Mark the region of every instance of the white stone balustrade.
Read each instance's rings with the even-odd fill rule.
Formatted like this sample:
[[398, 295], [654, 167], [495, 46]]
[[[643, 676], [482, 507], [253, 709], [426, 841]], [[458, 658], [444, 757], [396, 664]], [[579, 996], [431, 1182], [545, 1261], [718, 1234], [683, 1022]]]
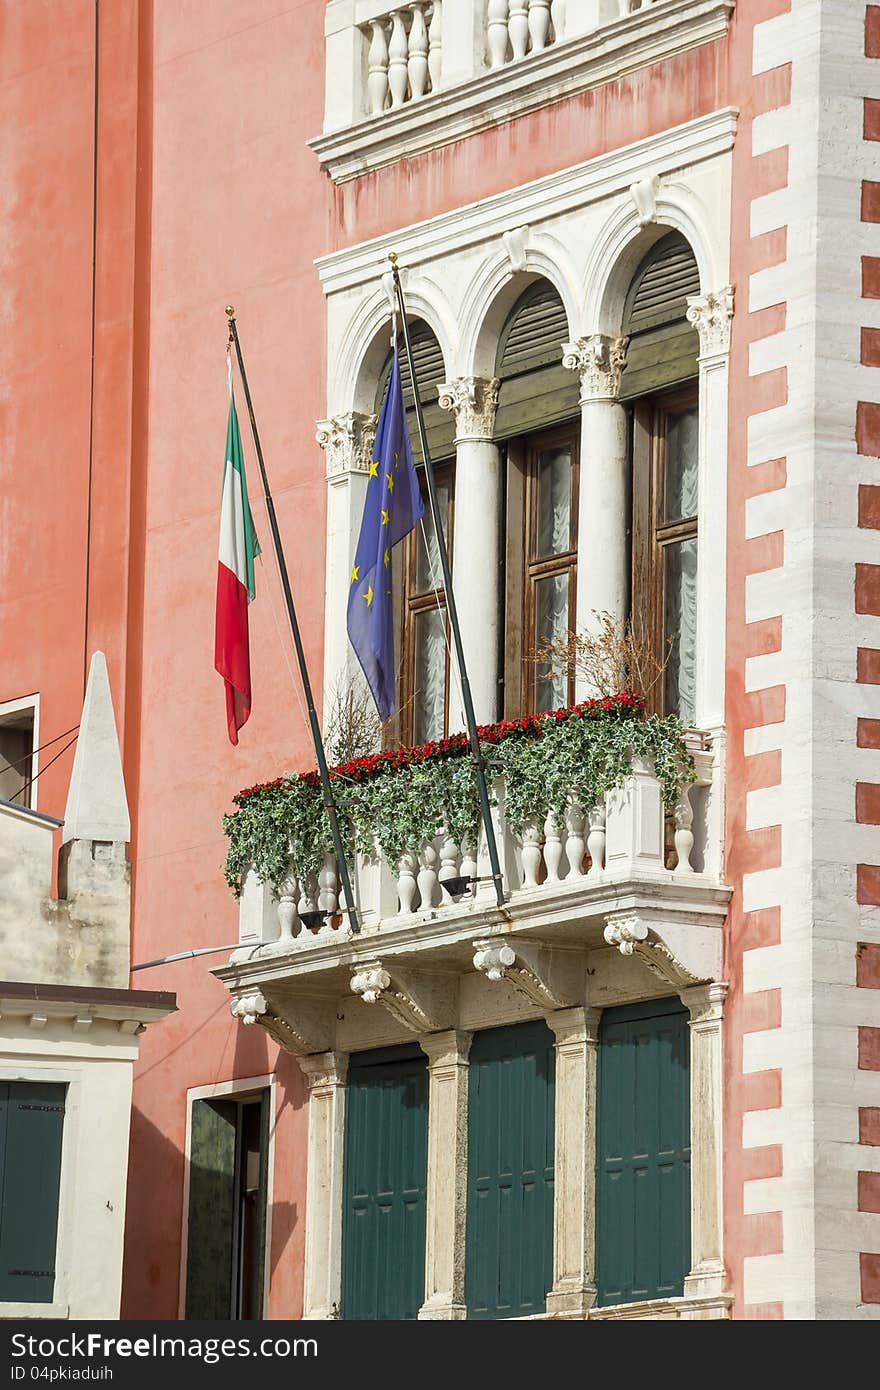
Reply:
[[564, 37], [564, 23], [566, 0], [488, 0], [486, 16], [486, 38], [489, 68], [498, 68], [511, 61], [518, 61], [530, 54], [542, 51]]
[[[680, 880], [705, 874], [718, 879], [706, 841], [711, 835], [712, 818], [696, 814], [692, 798], [705, 797], [712, 781], [712, 753], [695, 745], [698, 782], [684, 790], [677, 805], [667, 813], [651, 761], [632, 757], [629, 776], [594, 806], [583, 806], [573, 791], [562, 815], [541, 806], [517, 833], [505, 818], [503, 782], [495, 783], [493, 816], [506, 889], [510, 896], [592, 890], [617, 881]], [[467, 913], [494, 899], [483, 832], [477, 844], [459, 843], [441, 826], [433, 840], [408, 848], [393, 867], [378, 852], [371, 860], [359, 855], [353, 867], [356, 897], [363, 931], [370, 933], [411, 918]], [[346, 915], [341, 912], [340, 888], [334, 855], [326, 850], [319, 873], [297, 880], [293, 865], [274, 893], [249, 874], [241, 900], [240, 945], [281, 952], [323, 941], [341, 941], [350, 934]], [[320, 914], [320, 926], [306, 919], [309, 913]], [[667, 820], [670, 826], [671, 855], [666, 840]]]
[[393, 7], [377, 14], [359, 26], [366, 49], [366, 82], [364, 115], [373, 118], [440, 89], [442, 74], [442, 0], [414, 0], [414, 3]]

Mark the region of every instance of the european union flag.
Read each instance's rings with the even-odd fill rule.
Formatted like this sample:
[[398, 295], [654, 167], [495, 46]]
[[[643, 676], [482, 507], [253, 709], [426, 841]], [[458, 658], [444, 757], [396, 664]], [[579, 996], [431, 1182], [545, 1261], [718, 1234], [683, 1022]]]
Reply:
[[381, 719], [388, 719], [396, 708], [392, 573], [392, 548], [409, 533], [423, 515], [424, 509], [413, 461], [406, 419], [397, 349], [381, 412], [369, 475], [364, 511], [351, 579], [347, 613], [347, 627], [350, 641], [363, 669]]

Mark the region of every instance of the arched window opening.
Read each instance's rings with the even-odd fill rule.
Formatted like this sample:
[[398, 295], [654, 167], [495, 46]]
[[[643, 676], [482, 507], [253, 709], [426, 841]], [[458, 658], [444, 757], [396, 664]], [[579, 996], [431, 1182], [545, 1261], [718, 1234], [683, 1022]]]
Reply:
[[699, 294], [699, 273], [692, 250], [681, 234], [671, 233], [655, 245], [638, 268], [626, 302], [623, 332], [630, 338], [620, 397], [630, 405], [633, 503], [632, 548], [632, 619], [635, 635], [648, 647], [655, 665], [664, 669], [651, 694], [652, 707], [659, 712], [678, 714], [687, 726], [694, 724], [696, 713], [696, 664], [698, 491], [699, 426], [698, 413], [698, 333], [686, 320], [686, 296]]
[[[398, 348], [408, 428], [425, 507], [424, 527], [418, 526], [400, 546], [402, 564], [397, 565], [394, 576], [395, 611], [400, 615], [396, 633], [398, 657], [397, 712], [385, 731], [386, 745], [421, 743], [441, 738], [448, 732], [449, 704], [449, 638], [445, 596], [433, 521], [430, 512], [414, 404], [414, 394], [402, 334], [398, 334]], [[437, 387], [446, 380], [443, 354], [435, 335], [424, 322], [417, 320], [410, 323], [410, 337], [429, 449], [435, 469], [437, 490], [447, 546], [451, 548], [454, 489], [454, 418], [439, 406]], [[393, 362], [390, 350], [379, 377], [375, 409], [379, 413]]]
[[548, 641], [565, 641], [575, 625], [580, 414], [577, 376], [562, 366], [561, 347], [570, 334], [565, 308], [555, 288], [543, 279], [530, 285], [513, 306], [499, 341], [496, 370], [500, 383], [495, 435], [506, 441], [505, 574], [501, 588], [503, 612], [503, 701], [498, 702], [506, 717], [554, 709], [573, 701], [573, 676], [557, 666], [535, 660], [535, 655]]

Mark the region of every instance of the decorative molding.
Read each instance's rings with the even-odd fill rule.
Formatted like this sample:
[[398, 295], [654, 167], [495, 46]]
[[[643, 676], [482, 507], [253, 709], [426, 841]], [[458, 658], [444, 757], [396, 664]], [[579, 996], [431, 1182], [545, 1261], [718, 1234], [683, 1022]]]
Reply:
[[[625, 911], [608, 915], [604, 931], [605, 942], [618, 949], [623, 956], [634, 956], [655, 975], [678, 991], [717, 977], [720, 973], [720, 933], [700, 926], [681, 925], [677, 931], [673, 924], [662, 926], [663, 935], [638, 912]], [[710, 955], [700, 948], [701, 944], [710, 946]]]
[[233, 1001], [230, 1010], [232, 1016], [248, 1027], [259, 1023], [282, 1049], [297, 1057], [326, 1051], [332, 1042], [332, 1006], [322, 1001], [308, 1000], [292, 1000], [289, 1014], [287, 1008], [277, 1009], [271, 1005], [262, 991], [258, 989], [240, 995]]
[[709, 1028], [716, 1028], [721, 1022], [724, 1006], [729, 989], [729, 983], [725, 981], [718, 981], [707, 984], [688, 987], [679, 991], [681, 999], [689, 1011], [692, 1028], [696, 1031]]
[[[516, 187], [343, 249], [318, 257], [315, 262], [326, 295], [353, 288], [362, 289], [365, 282], [379, 281], [385, 272], [389, 251], [398, 252], [403, 268], [415, 268], [476, 245], [500, 240], [512, 226], [527, 225], [533, 230], [562, 216], [627, 190], [635, 180], [655, 172], [661, 176], [731, 152], [737, 128], [737, 109], [725, 107], [649, 137]], [[672, 198], [674, 189], [664, 190], [664, 201]]]
[[640, 226], [645, 227], [657, 220], [657, 196], [659, 189], [660, 181], [658, 175], [650, 175], [631, 184], [629, 190], [636, 207]]
[[525, 269], [527, 245], [530, 229], [527, 224], [502, 233], [502, 239], [512, 272], [520, 272]]
[[728, 353], [730, 344], [730, 327], [734, 309], [734, 291], [732, 286], [728, 285], [718, 292], [710, 292], [705, 295], [687, 297], [686, 319], [697, 328], [700, 338], [702, 357]]
[[268, 1009], [267, 1001], [261, 992], [257, 990], [234, 1000], [230, 1007], [231, 1016], [246, 1026], [250, 1026], [258, 1022]]
[[316, 439], [326, 454], [326, 477], [330, 479], [351, 472], [368, 472], [375, 442], [378, 416], [354, 412], [347, 412], [316, 423]]
[[617, 399], [620, 392], [621, 379], [626, 360], [629, 337], [616, 337], [600, 334], [595, 334], [563, 345], [562, 365], [566, 369], [579, 372], [580, 381], [580, 397], [581, 403], [597, 400]]
[[352, 967], [350, 990], [368, 1004], [379, 1003], [399, 1022], [410, 1031], [420, 1034], [448, 1030], [454, 1026], [454, 987], [444, 978], [402, 968], [391, 962], [388, 969], [379, 959], [359, 963]]
[[465, 440], [492, 440], [500, 386], [500, 378], [461, 377], [438, 386], [439, 405], [442, 410], [454, 411], [456, 422], [456, 443]]
[[734, 0], [667, 0], [606, 24], [583, 35], [559, 42], [520, 61], [485, 71], [461, 84], [409, 102], [345, 128], [317, 136], [308, 142], [334, 182], [341, 183], [395, 162], [418, 155], [598, 86], [726, 35]]
[[495, 938], [474, 941], [473, 967], [490, 981], [507, 983], [530, 1003], [543, 1010], [568, 1009], [578, 996], [577, 967], [569, 953], [562, 953], [537, 943], [517, 941], [515, 947], [507, 940]]
[[321, 1092], [329, 1092], [346, 1084], [350, 1056], [345, 1053], [328, 1050], [320, 1053], [303, 1056], [298, 1059], [299, 1066], [305, 1078], [308, 1087], [313, 1096], [320, 1096]]

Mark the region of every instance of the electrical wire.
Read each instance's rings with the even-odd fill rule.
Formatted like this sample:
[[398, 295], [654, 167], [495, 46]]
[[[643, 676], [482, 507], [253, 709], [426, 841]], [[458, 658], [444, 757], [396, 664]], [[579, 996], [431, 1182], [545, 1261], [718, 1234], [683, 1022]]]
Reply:
[[22, 793], [33, 785], [38, 779], [46, 771], [77, 741], [78, 733], [43, 767], [41, 767], [35, 776], [26, 780], [10, 800], [15, 801]]
[[43, 744], [17, 760], [5, 759], [5, 766], [2, 770], [6, 771], [6, 768], [15, 767], [28, 762], [39, 753], [71, 734], [79, 729], [79, 724], [78, 724]]

